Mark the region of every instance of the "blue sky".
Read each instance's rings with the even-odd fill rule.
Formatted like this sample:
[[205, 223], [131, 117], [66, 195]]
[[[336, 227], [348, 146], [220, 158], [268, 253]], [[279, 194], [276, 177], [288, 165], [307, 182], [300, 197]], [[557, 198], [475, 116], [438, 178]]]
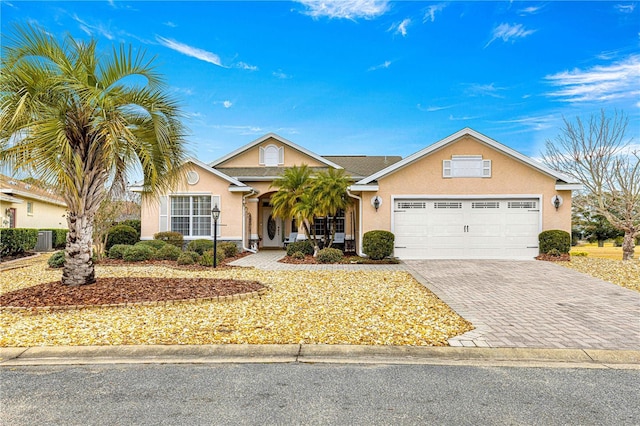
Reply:
[[274, 2], [134, 1], [35, 2], [0, 0], [2, 32], [12, 23], [36, 23], [61, 39], [66, 33], [78, 38], [96, 37], [104, 53], [114, 44], [125, 43], [156, 56], [160, 72], [165, 74], [169, 89], [183, 104], [190, 130], [189, 149], [195, 157], [207, 163], [271, 131], [320, 154], [408, 155], [467, 126], [526, 154], [537, 158], [546, 140], [558, 134], [563, 118], [586, 117], [602, 108], [623, 110], [631, 117], [629, 132], [637, 144], [640, 139], [640, 6], [637, 2], [613, 1], [522, 2], [518, 1], [391, 2], [374, 0]]

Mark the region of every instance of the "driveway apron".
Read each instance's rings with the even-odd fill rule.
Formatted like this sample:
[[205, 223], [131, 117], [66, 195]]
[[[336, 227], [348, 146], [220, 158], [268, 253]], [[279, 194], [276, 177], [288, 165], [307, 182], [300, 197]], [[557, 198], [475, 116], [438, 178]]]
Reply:
[[473, 323], [476, 329], [448, 341], [451, 346], [615, 349], [640, 350], [640, 293], [603, 281], [549, 262], [537, 261], [455, 260], [408, 260], [404, 262], [412, 274], [459, 314]]

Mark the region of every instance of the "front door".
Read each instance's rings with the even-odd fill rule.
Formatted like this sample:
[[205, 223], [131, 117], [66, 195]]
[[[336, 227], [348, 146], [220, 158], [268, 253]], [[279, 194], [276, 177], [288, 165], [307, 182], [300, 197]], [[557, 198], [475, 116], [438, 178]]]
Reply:
[[263, 212], [262, 246], [266, 248], [273, 248], [277, 247], [281, 248], [283, 246], [282, 231], [282, 220], [273, 216], [271, 207], [264, 207]]

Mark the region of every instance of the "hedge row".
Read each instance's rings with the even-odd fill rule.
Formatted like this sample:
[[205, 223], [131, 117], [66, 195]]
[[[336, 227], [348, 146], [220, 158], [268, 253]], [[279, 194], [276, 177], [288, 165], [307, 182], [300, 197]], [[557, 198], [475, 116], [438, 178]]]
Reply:
[[34, 249], [37, 243], [38, 233], [38, 229], [16, 228], [7, 228], [0, 230], [0, 257], [10, 256], [14, 256]]

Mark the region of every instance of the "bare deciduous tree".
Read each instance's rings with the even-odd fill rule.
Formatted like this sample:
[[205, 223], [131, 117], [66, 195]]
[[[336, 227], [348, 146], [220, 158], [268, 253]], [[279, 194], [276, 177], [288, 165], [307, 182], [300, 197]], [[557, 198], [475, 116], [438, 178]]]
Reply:
[[584, 185], [585, 197], [579, 198], [590, 204], [591, 208], [604, 217], [616, 228], [624, 231], [623, 252], [623, 260], [633, 259], [634, 253], [634, 239], [640, 232], [640, 153], [631, 147], [631, 139], [626, 136], [629, 119], [623, 112], [616, 111], [609, 117], [603, 109], [599, 114], [593, 114], [585, 124], [578, 116], [574, 123], [564, 118], [564, 129], [554, 140], [546, 140], [546, 150], [543, 156], [544, 162], [556, 169], [572, 176], [580, 181]]

